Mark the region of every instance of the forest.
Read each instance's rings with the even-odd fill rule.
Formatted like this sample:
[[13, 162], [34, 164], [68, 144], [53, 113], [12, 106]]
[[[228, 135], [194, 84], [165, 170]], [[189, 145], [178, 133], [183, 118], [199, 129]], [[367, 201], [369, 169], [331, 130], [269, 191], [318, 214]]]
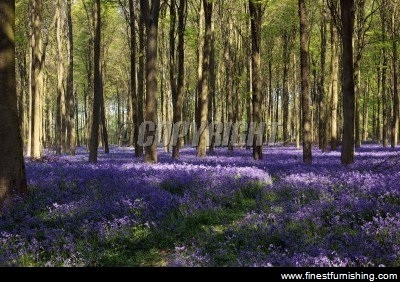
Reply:
[[357, 267], [400, 266], [400, 120], [399, 89], [400, 0], [0, 0], [0, 266], [216, 266]]

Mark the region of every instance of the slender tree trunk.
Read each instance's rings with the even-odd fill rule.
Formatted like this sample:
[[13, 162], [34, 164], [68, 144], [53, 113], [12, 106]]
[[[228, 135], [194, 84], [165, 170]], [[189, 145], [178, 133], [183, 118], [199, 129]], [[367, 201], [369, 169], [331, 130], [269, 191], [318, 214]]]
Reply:
[[360, 120], [360, 101], [361, 83], [361, 72], [359, 68], [356, 72], [354, 81], [355, 83], [355, 147], [357, 148], [361, 147], [361, 139]]
[[73, 33], [73, 29], [71, 11], [71, 0], [67, 0], [67, 14], [68, 36], [68, 52], [69, 62], [68, 69], [66, 90], [67, 104], [67, 121], [67, 150], [73, 157], [76, 153], [76, 135], [77, 133], [75, 127], [75, 109], [74, 84], [74, 56]]
[[[232, 73], [233, 71], [232, 50], [233, 30], [232, 32], [233, 26], [232, 21], [228, 16], [227, 23], [228, 28], [225, 31], [226, 36], [224, 38], [224, 46], [225, 72], [226, 70], [225, 77], [225, 86], [226, 104], [227, 120], [229, 124], [233, 124], [234, 120], [233, 105], [233, 77]], [[229, 138], [228, 143], [228, 150], [233, 151], [233, 144], [234, 140], [231, 140], [231, 130], [228, 134]]]
[[312, 144], [311, 127], [310, 104], [310, 90], [309, 86], [310, 82], [310, 75], [309, 52], [309, 42], [310, 38], [309, 27], [309, 22], [307, 10], [305, 0], [299, 0], [298, 5], [299, 3], [300, 31], [300, 55], [301, 77], [301, 92], [302, 114], [303, 145], [303, 162], [308, 164], [312, 163]]
[[[377, 100], [376, 121], [376, 131], [374, 132], [375, 134], [377, 143], [380, 143], [381, 141], [382, 136], [381, 129], [381, 100], [382, 96], [381, 89], [381, 85], [382, 77], [381, 69], [380, 65], [377, 69], [377, 92], [375, 96]], [[380, 57], [379, 60], [380, 62]]]
[[207, 136], [208, 114], [208, 105], [209, 87], [210, 65], [211, 44], [212, 34], [212, 21], [213, 3], [208, 0], [203, 0], [204, 11], [205, 27], [205, 31], [203, 53], [202, 69], [201, 84], [201, 91], [199, 97], [199, 103], [200, 127], [200, 131], [199, 142], [197, 150], [197, 157], [205, 157], [206, 155], [207, 142], [206, 141]]
[[[78, 101], [77, 94], [78, 93], [74, 92], [74, 103], [75, 111], [74, 109], [75, 117], [75, 124], [76, 140], [76, 144], [78, 147], [81, 146], [81, 139], [79, 131], [79, 125], [80, 127], [79, 120], [79, 116], [78, 111], [79, 107], [78, 106]], [[82, 121], [82, 118], [81, 119]], [[82, 128], [82, 125], [81, 126]], [[71, 147], [72, 149], [72, 146]], [[72, 152], [71, 153], [72, 155]]]
[[[100, 74], [101, 78], [101, 89], [100, 93], [101, 93], [100, 99], [101, 99], [100, 103], [101, 105], [100, 109], [100, 113], [102, 136], [102, 141], [104, 147], [104, 151], [107, 155], [109, 152], [109, 145], [108, 134], [106, 117], [104, 95], [104, 90], [103, 92], [104, 86], [103, 77], [102, 73]], [[123, 117], [122, 120], [124, 120]]]
[[[146, 0], [140, 0], [141, 10], [144, 14], [144, 22], [145, 22], [147, 38], [146, 43], [146, 121], [151, 122], [157, 125], [157, 76], [157, 53], [158, 49], [157, 45], [158, 41], [158, 22], [160, 6], [160, 0], [151, 0], [151, 7], [149, 7], [149, 2]], [[157, 148], [156, 131], [150, 131], [147, 127], [146, 132], [146, 140], [152, 139], [152, 144], [145, 147], [145, 162], [150, 163], [157, 163]]]
[[[398, 50], [397, 46], [398, 34], [396, 20], [395, 16], [396, 12], [395, 7], [392, 7], [391, 29], [392, 53], [392, 60], [393, 82], [393, 114], [391, 126], [391, 147], [393, 148], [397, 146], [398, 144], [399, 120], [399, 94], [398, 71]], [[396, 5], [393, 2], [392, 5]]]
[[369, 99], [370, 83], [368, 80], [368, 82], [364, 91], [363, 90], [364, 95], [363, 112], [362, 116], [363, 118], [363, 122], [362, 139], [365, 143], [367, 141], [368, 137], [368, 133], [369, 115]]
[[[262, 99], [261, 78], [261, 60], [260, 51], [261, 39], [262, 9], [262, 3], [253, 0], [249, 0], [249, 8], [251, 20], [252, 55], [252, 83], [253, 97], [252, 101], [253, 111], [253, 121], [258, 127], [261, 120], [261, 103]], [[258, 138], [254, 137], [253, 148], [253, 158], [256, 160], [260, 160], [263, 158], [262, 149], [262, 145], [256, 143]], [[258, 134], [262, 134], [260, 131]]]
[[387, 90], [387, 73], [388, 61], [387, 57], [386, 50], [383, 50], [383, 60], [381, 89], [382, 91], [382, 141], [383, 147], [387, 147], [388, 145], [388, 128], [389, 124], [390, 112], [389, 102]]
[[138, 112], [138, 94], [137, 90], [136, 67], [136, 38], [135, 17], [136, 19], [135, 13], [134, 0], [129, 0], [129, 15], [130, 47], [130, 80], [131, 114], [131, 119], [133, 123], [132, 132], [133, 130], [133, 135], [132, 145], [136, 146], [135, 145], [137, 141], [139, 127], [136, 125], [138, 120], [137, 118]]
[[286, 30], [283, 35], [283, 91], [282, 96], [283, 108], [282, 106], [283, 112], [282, 118], [283, 136], [283, 145], [285, 146], [289, 145], [290, 140], [289, 139], [289, 80], [288, 78], [289, 74], [290, 56], [290, 52], [289, 45], [291, 40], [290, 35]]
[[338, 96], [338, 91], [339, 69], [339, 63], [338, 40], [338, 32], [336, 27], [334, 23], [331, 23], [331, 49], [332, 47], [331, 54], [331, 80], [330, 84], [331, 96], [331, 148], [332, 152], [337, 150], [337, 124]]
[[343, 144], [341, 154], [341, 162], [344, 164], [350, 164], [354, 162], [354, 152], [355, 138], [354, 134], [355, 124], [355, 101], [354, 78], [353, 49], [353, 42], [352, 42], [354, 26], [354, 0], [340, 0], [342, 27], [342, 46], [343, 52], [342, 56], [343, 74], [343, 116]]
[[94, 30], [95, 28], [94, 45], [93, 49], [94, 51], [94, 95], [92, 112], [90, 145], [89, 150], [89, 162], [93, 163], [97, 162], [98, 153], [99, 137], [99, 133], [100, 115], [102, 99], [102, 81], [100, 65], [101, 31], [101, 11], [100, 0], [95, 0], [94, 5]]
[[[208, 120], [210, 123], [215, 121], [215, 87], [216, 83], [215, 72], [215, 38], [214, 23], [212, 20], [211, 25], [211, 40], [210, 45], [211, 43], [210, 52], [210, 80], [209, 85], [210, 91], [209, 91], [208, 114]], [[209, 152], [213, 154], [214, 150], [215, 136], [213, 135], [210, 140]]]
[[144, 121], [143, 105], [144, 93], [145, 87], [144, 89], [145, 71], [145, 51], [146, 53], [145, 45], [145, 28], [144, 30], [145, 22], [145, 16], [143, 11], [140, 11], [139, 26], [138, 30], [139, 40], [138, 73], [138, 77], [137, 106], [137, 110], [135, 126], [134, 132], [135, 148], [135, 157], [143, 157], [143, 146], [140, 145], [138, 141], [139, 137], [139, 127]]
[[[169, 75], [171, 94], [173, 102], [176, 108], [176, 101], [174, 102], [177, 96], [178, 88], [178, 71], [177, 69], [178, 59], [176, 56], [176, 46], [175, 42], [176, 34], [176, 19], [177, 15], [176, 10], [176, 0], [171, 0], [170, 7], [170, 18], [169, 41]], [[169, 152], [169, 142], [168, 138], [170, 134], [164, 134], [165, 141], [166, 145], [165, 149]], [[165, 104], [166, 114], [168, 116], [168, 98]], [[168, 118], [167, 119], [168, 122]]]
[[65, 100], [64, 69], [64, 56], [63, 49], [64, 45], [63, 26], [62, 9], [62, 5], [61, 0], [57, 0], [56, 9], [56, 16], [57, 20], [56, 25], [56, 31], [57, 53], [57, 106], [56, 129], [56, 153], [60, 154], [65, 151], [65, 125], [66, 119], [65, 120], [66, 111], [65, 104]]
[[326, 57], [327, 33], [327, 14], [324, 8], [322, 13], [321, 32], [321, 45], [320, 68], [320, 75], [318, 84], [319, 100], [318, 98], [319, 106], [318, 104], [319, 110], [319, 145], [322, 152], [327, 152], [327, 135], [328, 127], [326, 121], [327, 121], [326, 116], [326, 109], [327, 105], [326, 101], [325, 80], [326, 73], [325, 69]]
[[41, 101], [43, 94], [43, 76], [44, 56], [43, 52], [42, 27], [42, 4], [41, 0], [34, 0], [32, 3], [32, 30], [33, 34], [32, 51], [32, 76], [31, 80], [32, 94], [31, 128], [31, 157], [38, 159], [42, 154], [41, 122]]
[[[183, 100], [185, 88], [184, 81], [185, 70], [184, 69], [184, 60], [185, 56], [184, 51], [184, 40], [185, 24], [186, 4], [186, 0], [180, 0], [178, 10], [178, 80], [176, 97], [172, 96], [173, 102], [173, 123], [175, 124], [182, 121]], [[179, 158], [179, 152], [181, 140], [179, 139], [172, 149], [172, 158]]]
[[15, 40], [14, 36], [15, 28], [15, 1], [6, 0], [0, 3], [0, 70], [0, 141], [0, 150], [2, 153], [0, 160], [0, 206], [3, 204], [7, 196], [17, 193], [21, 194], [27, 191], [24, 159], [23, 158], [23, 148], [19, 124], [17, 105], [16, 83], [15, 70]]
[[[197, 84], [195, 112], [195, 119], [196, 129], [200, 129], [200, 112], [199, 108], [201, 92], [202, 87], [203, 61], [204, 38], [204, 8], [203, 1], [199, 1], [199, 6], [198, 29], [198, 36], [197, 41], [198, 39], [197, 50], [197, 63], [198, 61], [197, 70]], [[196, 146], [198, 145], [197, 143]]]
[[295, 128], [296, 142], [296, 148], [300, 148], [300, 136], [301, 138], [300, 123], [301, 118], [300, 115], [300, 109], [298, 92], [297, 71], [296, 65], [297, 65], [296, 55], [294, 53], [293, 60], [293, 99], [294, 107], [293, 112]]
[[[252, 108], [252, 95], [253, 91], [252, 84], [252, 76], [253, 78], [252, 69], [252, 60], [251, 51], [248, 51], [246, 68], [247, 72], [246, 78], [247, 82], [247, 90], [248, 94], [246, 96], [246, 114], [247, 126], [249, 129], [251, 123], [253, 119]], [[270, 89], [272, 89], [272, 72], [270, 68], [269, 70], [270, 84]], [[246, 135], [246, 150], [250, 150], [251, 147], [248, 142], [248, 135]], [[247, 49], [250, 50], [250, 44], [251, 46], [250, 37], [247, 44]], [[269, 66], [271, 66], [271, 59], [269, 62]], [[270, 94], [272, 95], [272, 90], [271, 90]]]

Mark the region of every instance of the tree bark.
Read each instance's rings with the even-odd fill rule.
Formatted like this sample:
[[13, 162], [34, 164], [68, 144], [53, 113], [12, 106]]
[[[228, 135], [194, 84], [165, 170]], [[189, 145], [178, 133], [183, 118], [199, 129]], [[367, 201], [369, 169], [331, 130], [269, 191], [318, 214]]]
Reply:
[[[178, 10], [178, 71], [177, 97], [173, 97], [173, 123], [175, 124], [182, 121], [183, 102], [185, 89], [184, 82], [184, 76], [185, 72], [184, 67], [184, 60], [185, 56], [184, 51], [184, 36], [185, 28], [186, 0], [180, 0]], [[179, 152], [181, 140], [178, 140], [176, 144], [172, 149], [172, 158], [179, 158]]]
[[[138, 95], [137, 90], [136, 67], [136, 39], [135, 16], [135, 9], [133, 0], [129, 0], [129, 19], [130, 45], [130, 90], [131, 112], [130, 112], [133, 125], [132, 129], [133, 133], [133, 138], [132, 143], [133, 147], [136, 143], [136, 136], [138, 136], [138, 132], [135, 132], [140, 128], [136, 125], [137, 121]], [[118, 126], [121, 128], [121, 125]]]
[[205, 31], [203, 53], [202, 69], [201, 84], [201, 90], [199, 98], [199, 103], [200, 127], [200, 131], [199, 142], [197, 150], [197, 157], [205, 157], [206, 155], [207, 142], [206, 141], [207, 136], [208, 114], [208, 106], [209, 86], [210, 64], [211, 45], [212, 33], [212, 21], [213, 3], [208, 0], [203, 0], [204, 11], [205, 27]]
[[283, 35], [283, 88], [282, 97], [283, 103], [282, 107], [283, 111], [282, 119], [283, 135], [283, 145], [288, 146], [290, 141], [289, 136], [289, 78], [290, 56], [290, 52], [291, 36], [288, 31], [284, 31]]
[[198, 77], [197, 83], [195, 107], [195, 119], [196, 129], [199, 129], [201, 121], [200, 120], [200, 112], [199, 108], [201, 92], [202, 87], [203, 61], [204, 38], [204, 8], [203, 1], [199, 1], [199, 12], [198, 21], [197, 54], [197, 63], [198, 61], [197, 70], [197, 79]]
[[[388, 96], [387, 89], [387, 75], [388, 61], [387, 50], [386, 46], [382, 46], [382, 60], [381, 77], [382, 113], [382, 141], [383, 147], [388, 147], [388, 131], [390, 115], [390, 109]], [[385, 0], [381, 9], [382, 34], [382, 42], [386, 42], [387, 38], [387, 31], [386, 26], [387, 22], [386, 13], [386, 8], [388, 4]]]
[[67, 104], [67, 150], [73, 157], [76, 153], [76, 134], [75, 123], [78, 121], [75, 121], [75, 109], [74, 84], [74, 56], [73, 33], [73, 28], [71, 12], [71, 0], [67, 0], [67, 14], [68, 36], [68, 54], [69, 60], [67, 78], [66, 92]]
[[312, 163], [312, 144], [311, 127], [310, 104], [310, 75], [309, 52], [309, 41], [310, 39], [309, 22], [307, 10], [305, 0], [299, 0], [298, 5], [299, 3], [300, 31], [300, 55], [301, 77], [301, 92], [302, 114], [303, 147], [303, 162], [308, 164]]
[[[261, 58], [260, 54], [261, 36], [262, 12], [262, 3], [254, 0], [249, 0], [249, 8], [251, 20], [252, 55], [252, 83], [253, 97], [252, 102], [253, 112], [252, 114], [253, 118], [253, 122], [258, 126], [261, 121], [261, 103], [262, 99], [261, 80]], [[262, 149], [262, 145], [257, 144], [257, 139], [255, 136], [253, 144], [253, 158], [256, 160], [261, 160], [263, 157]], [[262, 134], [260, 131], [258, 134]]]
[[294, 105], [293, 110], [293, 115], [296, 139], [295, 144], [296, 142], [296, 148], [300, 148], [300, 139], [301, 135], [300, 124], [301, 117], [300, 116], [300, 109], [298, 93], [297, 71], [296, 65], [297, 65], [296, 55], [294, 53], [293, 64], [294, 67], [293, 72], [293, 101]]
[[397, 44], [398, 36], [398, 29], [396, 21], [396, 4], [392, 3], [391, 12], [392, 12], [391, 25], [391, 30], [392, 52], [392, 61], [393, 83], [393, 115], [391, 125], [391, 147], [394, 148], [398, 145], [399, 117], [399, 95], [398, 72], [398, 48]]
[[93, 49], [94, 51], [94, 95], [92, 112], [90, 145], [89, 150], [89, 162], [93, 163], [97, 162], [98, 153], [99, 137], [99, 131], [100, 117], [102, 94], [102, 81], [100, 65], [101, 31], [101, 11], [100, 0], [95, 0], [94, 5], [94, 30], [95, 28], [94, 45]]
[[[104, 93], [103, 95], [104, 91], [103, 92], [104, 87], [103, 76], [101, 72], [100, 77], [101, 75], [101, 81], [100, 100], [101, 98], [100, 105], [101, 103], [100, 110], [100, 116], [101, 122], [102, 138], [104, 149], [105, 154], [108, 154], [109, 152], [109, 145], [108, 134], [106, 116], [105, 108]], [[123, 117], [122, 120], [124, 120]]]
[[[144, 20], [146, 28], [146, 32], [147, 36], [146, 41], [146, 121], [151, 122], [157, 125], [157, 87], [157, 59], [158, 27], [158, 22], [160, 6], [160, 0], [151, 0], [151, 8], [147, 0], [141, 0], [140, 3], [142, 12], [144, 13]], [[157, 148], [156, 131], [151, 131], [147, 129], [146, 131], [145, 138], [152, 138], [152, 144], [145, 147], [145, 162], [150, 163], [157, 163]]]
[[342, 164], [350, 164], [354, 162], [354, 155], [355, 137], [354, 133], [355, 125], [355, 100], [354, 77], [353, 50], [353, 41], [352, 43], [354, 26], [354, 0], [340, 0], [341, 17], [342, 25], [342, 48], [343, 52], [342, 56], [343, 74], [343, 85], [342, 89], [343, 93], [343, 142], [341, 154], [341, 160]]
[[[216, 109], [215, 100], [216, 79], [215, 76], [215, 36], [214, 23], [212, 20], [211, 25], [211, 39], [210, 46], [211, 44], [210, 51], [210, 73], [209, 90], [208, 113], [208, 119], [209, 123], [214, 122], [215, 120]], [[212, 135], [211, 139], [209, 141], [209, 152], [212, 153], [214, 152], [215, 142], [215, 135]]]
[[56, 153], [60, 154], [65, 151], [66, 140], [65, 136], [66, 122], [66, 112], [64, 76], [65, 67], [64, 66], [64, 56], [63, 49], [64, 45], [62, 9], [62, 4], [61, 0], [57, 0], [56, 5], [56, 31], [57, 53], [57, 106], [56, 129]]
[[138, 141], [139, 137], [139, 129], [140, 125], [144, 122], [143, 103], [144, 94], [145, 66], [145, 54], [146, 50], [145, 45], [145, 16], [143, 11], [140, 11], [139, 26], [138, 30], [139, 42], [138, 70], [138, 84], [137, 99], [136, 118], [134, 126], [135, 126], [134, 130], [135, 150], [135, 157], [143, 157], [143, 146], [140, 145]]
[[43, 77], [44, 55], [43, 49], [42, 28], [42, 0], [34, 0], [32, 3], [32, 33], [33, 31], [32, 40], [32, 60], [31, 64], [32, 70], [31, 84], [32, 92], [32, 100], [31, 125], [31, 147], [30, 156], [36, 159], [41, 158], [42, 153], [41, 122], [41, 102], [43, 94]]
[[327, 137], [328, 139], [327, 133], [328, 127], [327, 129], [326, 109], [327, 105], [326, 101], [325, 80], [326, 73], [325, 69], [326, 61], [326, 56], [327, 34], [327, 15], [324, 7], [322, 12], [321, 31], [321, 45], [320, 68], [320, 73], [318, 85], [319, 99], [318, 98], [319, 106], [318, 104], [319, 112], [319, 123], [318, 121], [319, 129], [319, 146], [323, 153], [327, 151]]
[[[233, 105], [233, 77], [232, 73], [233, 71], [232, 48], [233, 33], [232, 31], [233, 27], [232, 20], [228, 15], [226, 26], [229, 27], [225, 30], [224, 43], [225, 76], [225, 86], [226, 104], [227, 120], [229, 124], [233, 124], [234, 120]], [[231, 130], [228, 134], [229, 138], [228, 143], [228, 150], [233, 151], [233, 144], [234, 140], [231, 140]]]
[[332, 151], [337, 151], [337, 121], [338, 99], [338, 91], [339, 69], [339, 63], [338, 40], [338, 33], [337, 28], [334, 23], [331, 23], [331, 71], [330, 91], [331, 99], [331, 106], [330, 110], [331, 114], [331, 143], [330, 141]]
[[23, 156], [23, 149], [18, 116], [16, 87], [15, 64], [15, 40], [14, 36], [15, 28], [15, 1], [9, 0], [5, 0], [0, 3], [0, 61], [0, 138], [0, 151], [2, 155], [0, 159], [0, 207], [8, 196], [16, 193], [21, 194], [27, 191], [25, 168]]

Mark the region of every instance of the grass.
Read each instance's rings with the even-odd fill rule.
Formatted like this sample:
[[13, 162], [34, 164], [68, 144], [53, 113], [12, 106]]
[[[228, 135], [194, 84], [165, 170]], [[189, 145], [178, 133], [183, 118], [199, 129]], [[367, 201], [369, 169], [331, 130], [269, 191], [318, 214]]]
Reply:
[[[222, 208], [217, 210], [201, 211], [186, 216], [178, 209], [170, 213], [162, 222], [159, 226], [155, 227], [141, 226], [133, 228], [127, 232], [123, 236], [118, 235], [106, 241], [99, 241], [93, 240], [90, 257], [92, 257], [91, 266], [163, 266], [167, 265], [171, 255], [175, 252], [176, 247], [184, 245], [190, 245], [191, 242], [203, 242], [204, 247], [212, 252], [216, 245], [221, 245], [225, 240], [225, 232], [230, 228], [234, 227], [237, 220], [241, 219], [248, 212], [256, 207], [262, 192], [262, 187], [259, 183], [253, 185], [249, 185], [236, 192], [232, 204], [228, 207]], [[233, 245], [227, 248], [228, 252], [222, 252], [214, 255], [214, 259], [217, 265], [223, 265], [232, 260], [235, 253]], [[82, 247], [82, 252], [86, 249]]]

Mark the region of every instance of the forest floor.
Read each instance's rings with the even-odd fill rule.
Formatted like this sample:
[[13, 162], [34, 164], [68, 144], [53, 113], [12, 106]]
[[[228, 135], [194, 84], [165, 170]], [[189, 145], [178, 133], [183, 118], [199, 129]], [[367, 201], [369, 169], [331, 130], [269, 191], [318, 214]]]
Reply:
[[340, 152], [321, 153], [318, 149], [313, 149], [314, 161], [312, 165], [302, 164], [302, 151], [293, 147], [265, 147], [263, 161], [254, 161], [249, 150], [236, 148], [232, 153], [222, 147], [206, 158], [198, 159], [193, 148], [182, 149], [180, 159], [173, 160], [169, 153], [159, 152], [159, 165], [144, 164], [141, 159], [135, 159], [133, 149], [113, 147], [108, 155], [100, 151], [98, 165], [89, 164], [85, 148], [79, 148], [77, 156], [59, 156], [49, 153], [40, 161], [26, 160], [29, 193], [24, 198], [16, 199], [12, 206], [0, 212], [0, 265], [7, 266], [233, 266], [400, 266], [400, 148], [384, 149], [378, 145], [367, 144], [356, 150], [356, 164], [347, 166], [340, 165]]

